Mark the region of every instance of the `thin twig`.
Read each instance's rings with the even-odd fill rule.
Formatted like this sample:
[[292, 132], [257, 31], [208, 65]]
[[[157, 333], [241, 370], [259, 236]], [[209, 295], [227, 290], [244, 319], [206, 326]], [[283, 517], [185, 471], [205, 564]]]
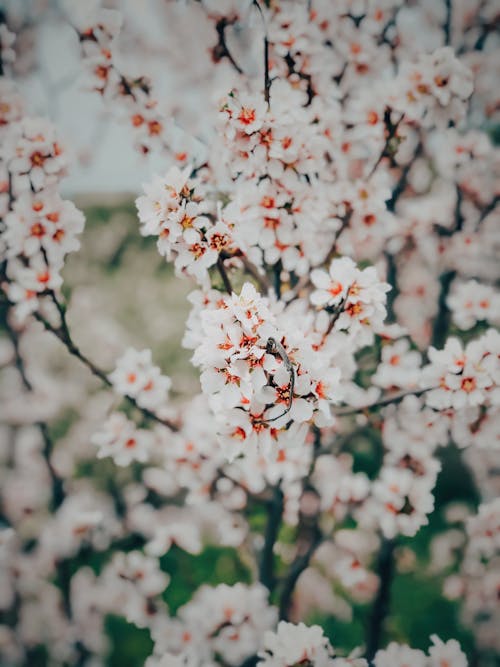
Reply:
[[212, 51], [212, 55], [215, 62], [218, 62], [224, 58], [227, 58], [235, 70], [241, 75], [243, 74], [243, 70], [237, 63], [231, 53], [227, 45], [225, 33], [227, 27], [233, 25], [235, 21], [228, 20], [228, 17], [223, 17], [214, 25], [218, 36], [218, 42]]
[[264, 38], [264, 78], [265, 76], [264, 85], [264, 94], [265, 100], [269, 106], [270, 103], [270, 91], [271, 83], [269, 71], [269, 41], [266, 35]]
[[281, 298], [281, 279], [282, 263], [280, 259], [273, 265], [274, 283], [274, 288], [277, 300]]
[[[51, 479], [52, 491], [52, 509], [55, 510], [62, 504], [65, 496], [63, 486], [63, 481], [57, 473], [52, 463], [51, 459], [53, 448], [53, 442], [51, 438], [47, 424], [38, 420], [35, 424], [39, 428], [43, 442], [43, 448], [42, 453]], [[10, 325], [7, 316], [5, 319], [5, 327], [14, 349], [14, 364], [20, 375], [23, 385], [28, 392], [33, 392], [33, 386], [27, 375], [24, 360], [20, 351], [19, 341], [19, 337], [17, 333]]]
[[34, 316], [36, 320], [43, 324], [44, 328], [58, 338], [63, 343], [70, 354], [78, 359], [90, 370], [93, 375], [100, 379], [103, 383], [109, 387], [112, 387], [112, 383], [109, 379], [107, 373], [95, 365], [89, 358], [84, 355], [74, 343], [72, 338], [67, 336], [62, 328], [53, 325], [38, 312], [34, 312]]
[[378, 158], [366, 178], [366, 181], [370, 179], [377, 169], [379, 165], [385, 157], [393, 158], [394, 152], [391, 147], [391, 143], [397, 136], [397, 130], [404, 117], [404, 113], [395, 123], [392, 123], [390, 115], [391, 115], [390, 109], [386, 109], [384, 116], [384, 121], [387, 135], [384, 146]]
[[226, 292], [230, 295], [233, 291], [231, 283], [224, 265], [223, 259], [219, 256], [217, 263], [217, 268], [222, 279]]
[[262, 20], [264, 29], [264, 97], [267, 104], [270, 105], [270, 91], [271, 83], [270, 74], [269, 51], [269, 41], [267, 35], [267, 27], [265, 18], [264, 13], [260, 4], [257, 0], [253, 0], [253, 4], [258, 10]]
[[[60, 315], [61, 321], [61, 327], [56, 327], [52, 324], [38, 312], [33, 313], [36, 320], [43, 324], [46, 330], [50, 332], [62, 342], [70, 354], [75, 357], [90, 370], [92, 374], [101, 380], [107, 387], [112, 387], [113, 385], [108, 376], [107, 372], [100, 368], [85, 355], [81, 351], [76, 345], [73, 340], [66, 320], [65, 307], [60, 303], [54, 294], [51, 299], [55, 302]], [[153, 412], [139, 405], [133, 397], [126, 395], [126, 400], [138, 410], [144, 417], [161, 424], [173, 431], [178, 431], [179, 427], [175, 423], [170, 420], [160, 417]]]
[[407, 396], [412, 395], [418, 397], [434, 388], [432, 387], [422, 389], [405, 391], [394, 395], [385, 397], [377, 401], [367, 405], [358, 407], [352, 407], [348, 406], [335, 409], [333, 413], [337, 416], [346, 416], [373, 410], [392, 404], [396, 404], [402, 401]]
[[325, 259], [325, 263], [328, 264], [330, 263], [336, 253], [338, 240], [343, 232], [349, 225], [353, 214], [353, 210], [350, 204], [345, 214], [341, 219], [341, 224], [339, 228], [335, 233], [332, 245]]
[[481, 212], [481, 213], [478, 220], [478, 225], [495, 209], [500, 202], [500, 196], [496, 195], [489, 204], [486, 205]]
[[295, 384], [295, 369], [282, 344], [271, 337], [267, 340], [266, 349], [267, 353], [270, 354], [276, 351], [282, 359], [285, 368], [289, 375], [288, 391], [289, 395], [287, 405], [284, 411], [275, 417], [256, 420], [257, 423], [267, 423], [276, 421], [287, 414], [292, 408]]
[[406, 188], [409, 172], [415, 160], [422, 153], [422, 143], [420, 139], [414, 153], [412, 160], [407, 163], [402, 169], [400, 177], [393, 190], [391, 197], [387, 202], [387, 211], [394, 212], [398, 200]]

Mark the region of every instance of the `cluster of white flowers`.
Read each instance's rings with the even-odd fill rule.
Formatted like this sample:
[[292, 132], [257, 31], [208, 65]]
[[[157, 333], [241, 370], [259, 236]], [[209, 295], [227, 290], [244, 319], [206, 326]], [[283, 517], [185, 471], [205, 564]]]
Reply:
[[333, 649], [321, 626], [314, 625], [308, 627], [302, 623], [294, 624], [281, 621], [278, 625], [276, 632], [268, 632], [264, 635], [263, 650], [260, 654], [261, 658], [256, 665], [263, 667], [287, 667], [298, 664], [306, 664], [315, 667], [366, 667], [367, 662], [363, 660], [337, 659], [332, 657]]
[[386, 294], [391, 288], [388, 283], [380, 282], [375, 267], [369, 267], [362, 270], [358, 269], [352, 259], [345, 257], [332, 260], [328, 272], [318, 269], [311, 271], [311, 280], [317, 289], [311, 293], [311, 302], [316, 306], [322, 308], [338, 309], [339, 313], [334, 325], [337, 330], [346, 330], [358, 347], [370, 344], [373, 340], [374, 334], [380, 332], [386, 315]]
[[168, 401], [168, 393], [171, 386], [171, 381], [169, 377], [162, 374], [161, 369], [153, 364], [151, 350], [147, 349], [140, 351], [130, 348], [117, 360], [115, 370], [109, 375], [109, 379], [117, 393], [134, 399], [139, 406], [161, 414], [164, 410]]
[[66, 255], [79, 249], [78, 235], [83, 231], [85, 220], [83, 213], [76, 208], [72, 202], [63, 200], [57, 192], [58, 183], [66, 172], [66, 157], [51, 123], [41, 118], [25, 117], [24, 104], [11, 80], [1, 78], [0, 83], [1, 108], [0, 131], [1, 146], [0, 153], [0, 171], [2, 182], [0, 236], [0, 261], [5, 263], [5, 275], [7, 279], [3, 286], [9, 300], [16, 305], [15, 313], [19, 321], [23, 321], [39, 307], [39, 297], [51, 290], [59, 290], [63, 282], [61, 273]]
[[475, 326], [477, 322], [486, 321], [493, 325], [498, 325], [500, 322], [500, 294], [491, 286], [480, 283], [475, 280], [464, 282], [454, 283], [452, 291], [447, 300], [447, 304], [452, 313], [453, 321], [460, 330], [469, 330]]
[[181, 656], [187, 661], [192, 660], [195, 665], [215, 665], [216, 656], [226, 664], [236, 667], [259, 650], [263, 634], [276, 624], [277, 610], [267, 603], [268, 590], [258, 583], [248, 586], [240, 583], [233, 586], [222, 584], [215, 587], [202, 586], [187, 604], [180, 608], [175, 619], [167, 619], [164, 625], [158, 625], [154, 632], [155, 644], [154, 653], [160, 658], [168, 651], [170, 655]]
[[152, 142], [157, 141], [163, 132], [165, 120], [158, 110], [156, 101], [150, 97], [150, 81], [145, 77], [134, 78], [122, 75], [115, 65], [114, 53], [122, 22], [121, 13], [115, 10], [102, 8], [95, 1], [75, 8], [72, 18], [82, 48], [82, 61], [85, 67], [85, 85], [98, 92], [108, 101], [114, 101], [118, 98], [123, 98], [131, 126], [134, 130], [136, 143], [142, 152], [148, 152]]
[[169, 260], [175, 259], [176, 270], [179, 275], [186, 274], [195, 278], [202, 286], [207, 287], [210, 283], [208, 269], [216, 264], [222, 253], [233, 253], [237, 250], [231, 230], [223, 221], [213, 222], [213, 216], [208, 217], [209, 212], [196, 191], [195, 184], [189, 178], [190, 166], [181, 171], [176, 167], [172, 167], [164, 177], [156, 177], [151, 184], [145, 186], [145, 194], [136, 200], [139, 218], [142, 224], [141, 233], [146, 236], [152, 235], [158, 237], [157, 245], [159, 252]]
[[352, 473], [352, 467], [353, 463], [352, 458], [347, 454], [343, 454], [338, 457], [331, 455], [319, 456], [316, 460], [311, 480], [320, 497], [321, 509], [326, 512], [331, 512], [339, 523], [344, 519], [352, 508], [360, 505], [367, 498], [370, 488], [369, 479], [364, 472]]
[[77, 33], [81, 49], [83, 68], [83, 85], [101, 95], [109, 107], [116, 111], [118, 116], [124, 119], [131, 131], [135, 146], [140, 153], [147, 154], [153, 150], [163, 150], [173, 157], [178, 165], [183, 166], [200, 155], [200, 142], [185, 135], [173, 123], [154, 94], [152, 83], [148, 76], [137, 74], [134, 67], [130, 72], [124, 71], [117, 65], [116, 58], [117, 44], [123, 20], [122, 13], [114, 9], [102, 8], [98, 0], [82, 4], [72, 1], [72, 10], [70, 19]]
[[153, 442], [152, 434], [148, 430], [142, 429], [137, 429], [136, 425], [122, 413], [112, 413], [103, 425], [102, 430], [93, 435], [92, 441], [98, 447], [97, 458], [112, 457], [115, 463], [120, 466], [128, 466], [132, 461], [147, 462]]
[[428, 354], [430, 362], [423, 370], [421, 386], [432, 389], [426, 393], [426, 405], [439, 410], [445, 410], [449, 408], [456, 410], [483, 405], [498, 405], [500, 398], [499, 384], [500, 372], [500, 335], [495, 329], [489, 329], [483, 336], [468, 343], [464, 348], [460, 340], [456, 338], [448, 339], [443, 351], [430, 347]]
[[387, 538], [393, 538], [399, 534], [414, 536], [422, 525], [427, 524], [427, 516], [433, 510], [434, 502], [433, 490], [437, 476], [435, 471], [418, 474], [406, 467], [406, 461], [400, 465], [383, 467], [379, 477], [373, 484], [372, 496], [358, 515], [361, 524], [376, 522]]
[[391, 538], [399, 534], [413, 536], [424, 525], [428, 523], [427, 517], [434, 509], [434, 498], [433, 491], [441, 464], [434, 455], [436, 447], [448, 444], [448, 422], [428, 408], [422, 409], [422, 401], [413, 396], [407, 396], [398, 407], [387, 408], [383, 425], [382, 438], [386, 451], [378, 479], [373, 482], [371, 496], [358, 512], [358, 519], [362, 525], [379, 526], [385, 536]]
[[449, 588], [449, 597], [463, 599], [463, 606], [461, 612], [464, 622], [471, 627], [482, 645], [498, 650], [499, 645], [497, 628], [500, 616], [496, 594], [500, 577], [498, 566], [498, 559], [500, 551], [500, 502], [498, 498], [480, 506], [476, 515], [469, 518], [466, 524], [467, 544], [459, 576], [450, 577], [445, 588]]
[[451, 47], [443, 47], [430, 54], [422, 54], [415, 63], [403, 63], [397, 81], [397, 94], [393, 102], [394, 108], [403, 113], [408, 120], [417, 121], [425, 127], [438, 125], [446, 128], [451, 120], [456, 125], [461, 123], [465, 117], [467, 109], [467, 101], [473, 91], [473, 76], [469, 68], [459, 61]]
[[221, 112], [225, 123], [223, 127], [225, 147], [220, 159], [234, 181], [230, 202], [223, 208], [222, 219], [233, 228], [236, 236], [243, 239], [248, 249], [248, 257], [258, 266], [281, 264], [285, 271], [292, 271], [297, 275], [306, 275], [310, 267], [322, 262], [334, 241], [336, 231], [340, 228], [342, 207], [338, 207], [321, 177], [325, 167], [325, 154], [332, 140], [324, 133], [315, 108], [307, 105], [307, 95], [284, 80], [277, 79], [270, 87], [270, 104], [266, 104], [260, 92], [250, 93], [233, 91], [222, 101]]
[[405, 338], [401, 338], [392, 344], [385, 344], [382, 349], [381, 356], [381, 360], [376, 371], [372, 377], [372, 383], [384, 389], [413, 389], [419, 385], [421, 364], [421, 354], [416, 350], [411, 349], [409, 341]]
[[279, 328], [279, 319], [271, 310], [269, 299], [260, 295], [251, 283], [245, 283], [240, 295], [232, 294], [221, 299], [216, 305], [201, 312], [200, 322], [203, 339], [195, 351], [192, 362], [202, 367], [202, 389], [210, 396], [212, 406], [221, 423], [220, 436], [229, 458], [233, 458], [250, 448], [257, 447], [270, 459], [275, 459], [281, 449], [295, 440], [296, 444], [304, 443], [307, 430], [301, 426], [312, 420], [320, 425], [330, 421], [330, 404], [340, 401], [342, 395], [340, 387], [340, 369], [321, 367], [322, 355], [314, 352], [311, 341], [300, 339], [296, 334]]
[[432, 644], [429, 649], [427, 656], [424, 651], [417, 649], [413, 649], [404, 644], [398, 644], [392, 641], [386, 649], [378, 651], [375, 657], [374, 662], [375, 667], [403, 667], [408, 664], [414, 667], [441, 667], [444, 665], [450, 665], [450, 667], [467, 667], [468, 664], [467, 659], [458, 642], [452, 639], [444, 642], [436, 635], [431, 635]]

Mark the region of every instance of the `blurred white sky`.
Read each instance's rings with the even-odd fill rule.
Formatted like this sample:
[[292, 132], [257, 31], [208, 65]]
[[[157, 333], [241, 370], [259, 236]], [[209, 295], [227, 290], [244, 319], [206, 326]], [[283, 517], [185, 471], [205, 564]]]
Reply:
[[[24, 97], [29, 113], [46, 116], [54, 121], [71, 157], [70, 175], [62, 182], [61, 189], [65, 195], [88, 193], [139, 193], [143, 182], [150, 180], [151, 174], [164, 172], [169, 166], [166, 155], [156, 154], [143, 157], [133, 146], [133, 138], [128, 127], [120, 118], [120, 104], [115, 105], [116, 114], [107, 109], [99, 95], [83, 88], [82, 68], [76, 32], [62, 19], [61, 10], [69, 0], [8, 0], [9, 16], [22, 15], [35, 25], [36, 44], [35, 55], [36, 66], [29, 76], [15, 78]], [[167, 105], [182, 109], [183, 120], [192, 124], [205, 108], [217, 99], [231, 88], [234, 77], [229, 66], [210, 67], [216, 74], [206, 75], [210, 64], [209, 47], [215, 45], [216, 36], [212, 26], [207, 26], [205, 12], [194, 22], [192, 10], [185, 12], [185, 3], [160, 0], [110, 0], [102, 4], [118, 7], [124, 14], [126, 26], [120, 48], [122, 60], [139, 73], [151, 75], [159, 99]], [[203, 11], [195, 3], [194, 13]], [[140, 44], [145, 38], [147, 47], [142, 49]], [[126, 61], [132, 52], [135, 58]], [[203, 95], [215, 98], [204, 100]]]
[[[47, 116], [55, 122], [71, 157], [70, 175], [63, 181], [61, 189], [66, 195], [88, 193], [139, 193], [142, 183], [150, 179], [151, 173], [164, 171], [168, 166], [165, 155], [154, 154], [147, 157], [141, 156], [133, 146], [133, 139], [127, 126], [115, 114], [107, 110], [99, 95], [82, 89], [82, 69], [77, 40], [73, 29], [50, 10], [51, 2], [25, 3], [20, 0], [10, 0], [14, 12], [33, 3], [33, 20], [38, 23], [42, 6], [42, 20], [36, 28], [36, 70], [27, 77], [16, 79], [30, 113]], [[159, 0], [118, 0], [115, 4], [123, 10], [127, 20], [132, 21], [134, 31], [146, 36], [153, 51], [166, 49], [165, 25]], [[164, 67], [160, 70], [162, 60], [158, 56], [140, 63], [139, 71], [154, 76], [155, 92], [163, 93], [168, 87], [168, 70]]]

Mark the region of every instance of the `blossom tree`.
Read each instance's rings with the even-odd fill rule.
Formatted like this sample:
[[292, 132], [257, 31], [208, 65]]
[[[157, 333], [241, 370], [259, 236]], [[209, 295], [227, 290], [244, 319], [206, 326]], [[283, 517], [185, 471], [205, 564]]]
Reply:
[[[0, 278], [3, 327], [0, 342], [2, 417], [0, 520], [0, 654], [5, 665], [101, 665], [109, 653], [109, 619], [119, 617], [141, 630], [147, 650], [123, 663], [149, 666], [376, 667], [493, 665], [498, 654], [500, 527], [497, 456], [500, 446], [500, 297], [496, 289], [499, 210], [499, 153], [493, 142], [498, 125], [498, 5], [493, 1], [312, 0], [163, 1], [160, 8], [171, 48], [163, 58], [172, 86], [170, 99], [163, 102], [153, 81], [124, 56], [128, 28], [126, 3], [62, 3], [58, 10], [81, 57], [82, 86], [123, 123], [124, 136], [143, 156], [159, 155], [164, 170], [137, 188], [135, 236], [151, 241], [179, 279], [191, 285], [183, 344], [199, 374], [201, 390], [182, 392], [147, 346], [128, 346], [122, 328], [91, 308], [92, 343], [80, 344], [69, 267], [85, 236], [85, 215], [58, 190], [70, 167], [67, 146], [50, 120], [33, 115], [16, 87], [16, 37], [9, 27], [26, 28], [5, 11], [0, 28]], [[433, 634], [416, 645], [389, 623], [394, 573], [414, 568], [420, 531], [437, 520], [425, 576], [439, 578], [443, 599], [460, 600], [461, 621], [474, 637], [465, 648], [454, 638]], [[437, 476], [453, 485], [459, 465], [473, 481], [478, 509], [450, 505], [438, 520], [435, 510]], [[364, 634], [357, 642], [331, 631], [330, 619], [350, 620], [362, 606]], [[196, 563], [213, 548], [232, 555], [199, 582]], [[188, 596], [175, 593], [185, 563], [193, 570]], [[100, 350], [113, 337], [114, 365], [102, 364]], [[163, 307], [152, 299], [151, 318]]]

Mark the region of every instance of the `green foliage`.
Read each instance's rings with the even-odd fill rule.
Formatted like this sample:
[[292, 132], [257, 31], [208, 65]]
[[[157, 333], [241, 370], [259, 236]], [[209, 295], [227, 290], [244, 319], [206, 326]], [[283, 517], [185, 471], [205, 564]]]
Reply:
[[473, 647], [472, 637], [460, 624], [458, 616], [458, 605], [442, 597], [441, 592], [442, 580], [418, 573], [400, 574], [395, 578], [392, 588], [392, 612], [387, 621], [387, 639], [409, 643], [412, 647], [426, 650], [430, 642], [429, 638], [432, 634], [436, 634], [444, 641], [454, 638], [460, 642], [464, 651], [470, 655]]
[[108, 667], [143, 667], [146, 658], [151, 654], [153, 647], [153, 643], [147, 630], [138, 628], [134, 625], [126, 622], [123, 618], [111, 615], [106, 618], [106, 631], [110, 639], [110, 651], [108, 655], [107, 662]]
[[200, 555], [192, 555], [183, 551], [174, 545], [160, 561], [162, 569], [170, 575], [171, 580], [164, 594], [164, 598], [172, 614], [180, 607], [188, 602], [197, 588], [204, 584], [214, 586], [220, 583], [231, 585], [238, 582], [250, 583], [252, 579], [249, 569], [242, 562], [237, 550], [227, 547], [207, 546]]

